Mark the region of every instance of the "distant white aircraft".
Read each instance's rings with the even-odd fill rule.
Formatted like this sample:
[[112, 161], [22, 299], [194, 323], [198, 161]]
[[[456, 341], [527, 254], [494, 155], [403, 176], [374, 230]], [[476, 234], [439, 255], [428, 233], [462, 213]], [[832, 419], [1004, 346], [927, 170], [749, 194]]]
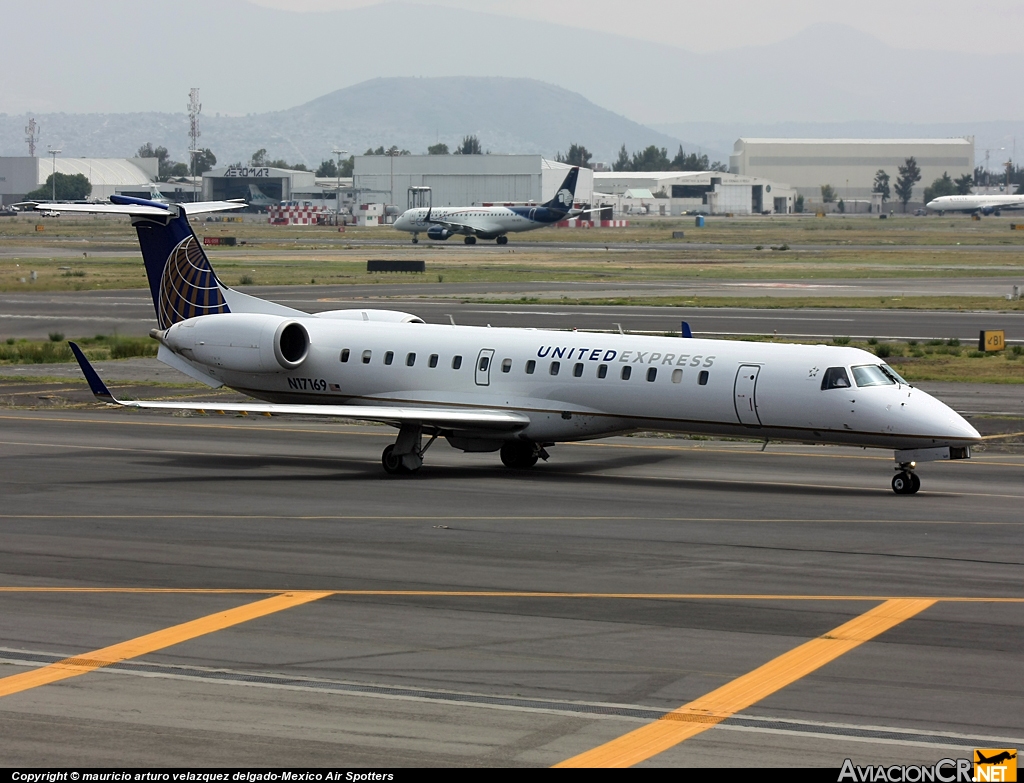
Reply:
[[71, 345], [96, 398], [129, 407], [327, 416], [387, 423], [399, 430], [396, 441], [383, 450], [382, 465], [389, 474], [418, 471], [428, 448], [439, 437], [465, 452], [498, 452], [509, 468], [532, 468], [557, 443], [644, 430], [893, 449], [898, 468], [891, 487], [897, 494], [913, 494], [921, 487], [915, 465], [928, 460], [968, 458], [980, 435], [968, 422], [941, 402], [909, 384], [874, 354], [850, 347], [729, 341], [687, 338], [427, 324], [414, 315], [398, 311], [355, 309], [310, 314], [235, 291], [220, 282], [187, 219], [189, 214], [241, 208], [244, 203], [216, 202], [169, 205], [114, 195], [111, 204], [60, 205], [65, 211], [129, 214], [138, 234], [157, 318], [158, 359], [211, 387], [229, 386], [263, 402], [117, 401], [76, 346]]
[[445, 240], [454, 235], [463, 235], [465, 244], [475, 244], [477, 238], [495, 240], [497, 244], [506, 244], [508, 240], [507, 234], [528, 231], [544, 227], [591, 210], [572, 209], [579, 168], [572, 167], [553, 199], [540, 205], [518, 206], [415, 208], [406, 211], [394, 221], [393, 228], [413, 234], [412, 242], [417, 244], [419, 233], [425, 232], [430, 239]]
[[1024, 195], [1001, 195], [997, 196], [983, 195], [950, 195], [937, 198], [927, 203], [926, 207], [941, 214], [947, 211], [963, 211], [988, 215], [994, 214], [999, 215], [1002, 210], [1011, 210], [1024, 209]]
[[249, 205], [263, 207], [277, 206], [281, 201], [271, 198], [261, 191], [259, 187], [253, 184], [248, 185], [250, 196], [248, 200]]

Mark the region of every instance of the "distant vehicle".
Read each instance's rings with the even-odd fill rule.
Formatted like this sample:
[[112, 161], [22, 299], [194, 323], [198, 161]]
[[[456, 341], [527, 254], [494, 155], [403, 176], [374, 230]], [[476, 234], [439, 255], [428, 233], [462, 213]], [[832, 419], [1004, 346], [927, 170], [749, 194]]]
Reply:
[[1024, 209], [1024, 195], [1001, 195], [997, 196], [979, 195], [951, 195], [937, 198], [927, 203], [926, 207], [931, 210], [936, 211], [941, 215], [946, 211], [958, 211], [990, 215], [994, 214], [998, 216], [1002, 210], [1011, 210]]
[[572, 209], [579, 168], [572, 167], [553, 199], [540, 205], [530, 206], [518, 206], [415, 208], [405, 211], [393, 224], [395, 229], [413, 233], [412, 243], [418, 243], [418, 234], [424, 231], [429, 239], [445, 240], [457, 234], [463, 235], [465, 244], [475, 244], [477, 238], [495, 240], [498, 245], [508, 244], [507, 234], [528, 231], [548, 226], [593, 210]]
[[16, 208], [12, 207], [0, 209], [0, 216], [16, 216], [20, 213]]
[[923, 216], [927, 214], [927, 210], [919, 208], [915, 210], [914, 214], [916, 215], [914, 216]]
[[49, 209], [47, 210], [41, 210], [41, 217], [60, 217], [60, 212], [55, 210]]

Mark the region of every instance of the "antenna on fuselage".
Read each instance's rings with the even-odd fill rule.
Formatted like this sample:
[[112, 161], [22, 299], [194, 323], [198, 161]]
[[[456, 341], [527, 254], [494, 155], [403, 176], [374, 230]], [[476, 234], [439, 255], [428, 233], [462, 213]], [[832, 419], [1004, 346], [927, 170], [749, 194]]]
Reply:
[[620, 323], [613, 323], [613, 325], [617, 327], [619, 334], [624, 334], [623, 329]]
[[450, 324], [453, 326], [456, 326], [453, 315], [451, 314], [446, 314], [450, 320]]

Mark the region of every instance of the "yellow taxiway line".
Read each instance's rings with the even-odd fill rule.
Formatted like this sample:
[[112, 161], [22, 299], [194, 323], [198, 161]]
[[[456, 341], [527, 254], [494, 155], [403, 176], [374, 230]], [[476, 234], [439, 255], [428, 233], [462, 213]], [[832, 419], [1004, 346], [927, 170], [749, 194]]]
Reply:
[[329, 596], [331, 592], [313, 591], [295, 591], [285, 593], [197, 619], [42, 667], [0, 679], [0, 697], [6, 696], [87, 673], [106, 666], [137, 657], [229, 627]]
[[821, 636], [795, 648], [758, 668], [632, 732], [559, 763], [555, 767], [629, 767], [646, 760], [712, 727], [736, 713], [758, 702], [933, 605], [936, 601], [927, 599], [892, 599]]

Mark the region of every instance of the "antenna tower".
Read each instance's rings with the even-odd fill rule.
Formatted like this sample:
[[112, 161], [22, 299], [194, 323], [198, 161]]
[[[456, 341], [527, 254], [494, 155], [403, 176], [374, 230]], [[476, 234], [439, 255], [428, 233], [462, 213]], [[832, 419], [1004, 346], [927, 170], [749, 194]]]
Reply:
[[29, 149], [30, 157], [35, 157], [35, 146], [40, 134], [40, 127], [36, 122], [34, 118], [30, 118], [29, 123], [25, 128], [26, 136], [25, 141], [27, 142]]

